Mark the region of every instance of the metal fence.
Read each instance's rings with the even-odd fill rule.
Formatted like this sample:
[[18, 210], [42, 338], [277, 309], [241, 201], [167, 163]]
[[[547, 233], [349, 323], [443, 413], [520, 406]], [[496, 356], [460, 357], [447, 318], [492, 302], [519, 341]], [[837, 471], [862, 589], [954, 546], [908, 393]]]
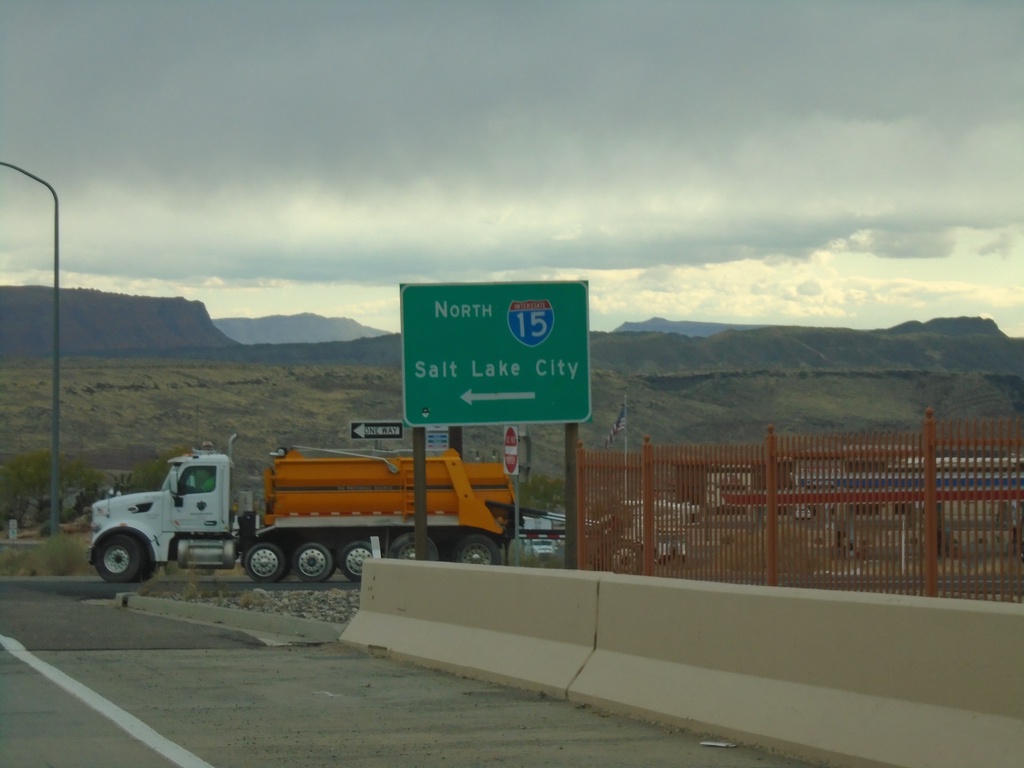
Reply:
[[645, 439], [640, 453], [578, 450], [578, 568], [733, 583], [1023, 602], [1024, 580], [1021, 534], [1024, 509], [1024, 445], [1020, 420], [937, 421], [929, 408], [919, 433], [778, 436], [770, 426], [763, 444], [658, 446]]

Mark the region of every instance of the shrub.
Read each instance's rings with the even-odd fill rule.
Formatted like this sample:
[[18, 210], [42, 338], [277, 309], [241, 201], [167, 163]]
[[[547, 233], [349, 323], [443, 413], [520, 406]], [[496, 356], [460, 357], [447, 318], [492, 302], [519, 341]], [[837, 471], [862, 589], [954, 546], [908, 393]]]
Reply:
[[85, 542], [77, 537], [62, 534], [45, 540], [40, 545], [27, 548], [13, 548], [0, 552], [0, 576], [59, 576], [76, 575], [89, 573], [91, 569], [87, 561]]
[[69, 535], [59, 534], [49, 538], [33, 553], [37, 562], [38, 572], [56, 576], [64, 576], [87, 573], [90, 569], [87, 560], [87, 548], [85, 543], [79, 538]]
[[10, 548], [0, 552], [0, 576], [18, 576], [31, 575], [29, 572], [31, 568], [30, 560], [33, 553], [26, 550]]

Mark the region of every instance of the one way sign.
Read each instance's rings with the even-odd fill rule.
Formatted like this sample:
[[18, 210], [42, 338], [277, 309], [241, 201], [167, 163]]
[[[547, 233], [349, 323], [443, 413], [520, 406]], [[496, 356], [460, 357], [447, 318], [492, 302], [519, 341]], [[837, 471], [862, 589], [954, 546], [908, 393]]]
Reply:
[[350, 435], [352, 439], [402, 439], [404, 435], [404, 423], [400, 421], [363, 421], [350, 423]]

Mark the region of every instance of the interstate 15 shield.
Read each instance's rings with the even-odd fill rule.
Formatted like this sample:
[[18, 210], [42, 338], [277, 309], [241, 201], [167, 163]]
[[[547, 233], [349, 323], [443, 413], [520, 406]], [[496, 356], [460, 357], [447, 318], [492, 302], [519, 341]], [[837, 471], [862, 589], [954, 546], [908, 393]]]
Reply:
[[535, 347], [544, 342], [551, 334], [554, 323], [554, 312], [551, 302], [545, 298], [540, 300], [512, 301], [508, 310], [508, 325], [513, 337], [526, 346]]

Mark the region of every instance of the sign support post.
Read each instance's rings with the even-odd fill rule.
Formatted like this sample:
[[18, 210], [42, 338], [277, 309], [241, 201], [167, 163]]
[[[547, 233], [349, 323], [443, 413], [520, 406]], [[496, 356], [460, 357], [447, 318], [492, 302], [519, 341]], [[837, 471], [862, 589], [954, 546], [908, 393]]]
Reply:
[[564, 568], [574, 570], [578, 569], [578, 494], [577, 490], [578, 470], [577, 462], [579, 435], [579, 425], [575, 423], [565, 423], [564, 440], [565, 468], [564, 483], [565, 529], [566, 534], [564, 556]]
[[521, 549], [520, 526], [521, 526], [519, 497], [520, 491], [520, 480], [518, 472], [514, 478], [514, 491], [515, 499], [514, 503], [515, 549], [515, 564], [518, 568], [520, 564]]
[[518, 451], [519, 441], [519, 435], [518, 428], [514, 426], [509, 426], [505, 428], [504, 447], [504, 461], [506, 473], [513, 477], [514, 491], [514, 543], [515, 547], [514, 564], [517, 568], [520, 564], [521, 541], [520, 536], [520, 523], [519, 478], [520, 480]]
[[414, 512], [414, 536], [416, 560], [426, 561], [428, 557], [427, 513], [426, 460], [426, 429], [422, 427], [413, 427]]

